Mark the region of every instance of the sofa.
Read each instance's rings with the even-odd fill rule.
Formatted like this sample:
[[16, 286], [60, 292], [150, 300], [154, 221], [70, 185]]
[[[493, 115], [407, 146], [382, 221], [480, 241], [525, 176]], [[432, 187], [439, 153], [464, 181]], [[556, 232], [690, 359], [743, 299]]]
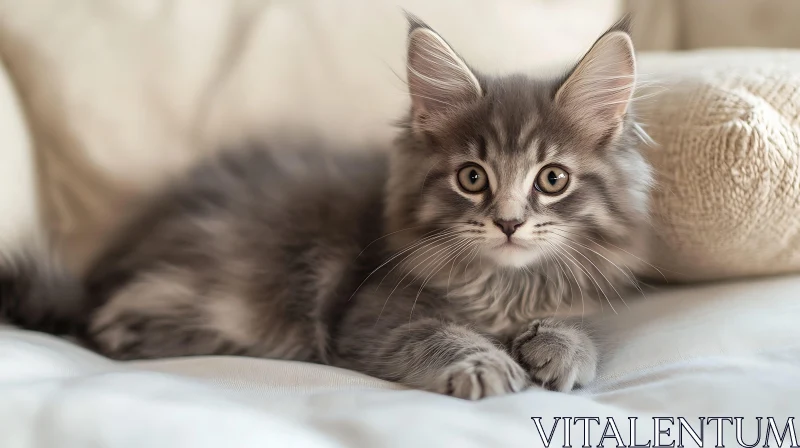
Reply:
[[[744, 2], [715, 17], [721, 34], [714, 36], [699, 18], [714, 11], [695, 2], [499, 0], [386, 1], [244, 0], [227, 2], [92, 0], [0, 0], [0, 237], [0, 254], [46, 239], [78, 274], [137, 201], [203, 156], [246, 137], [289, 143], [298, 138], [326, 139], [347, 152], [384, 147], [392, 137], [392, 121], [408, 107], [402, 79], [405, 32], [401, 7], [425, 19], [483, 72], [551, 72], [573, 63], [600, 33], [626, 10], [637, 13], [633, 37], [640, 48], [637, 105], [652, 142], [642, 143], [657, 171], [650, 250], [640, 255], [652, 269], [638, 273], [649, 280], [624, 310], [594, 316], [604, 336], [598, 380], [566, 395], [534, 388], [519, 394], [469, 402], [413, 390], [353, 372], [321, 365], [234, 357], [202, 357], [120, 363], [97, 356], [65, 340], [0, 326], [0, 447], [169, 446], [544, 446], [549, 433], [557, 446], [569, 445], [559, 425], [566, 418], [598, 418], [589, 434], [575, 423], [569, 437], [573, 446], [598, 444], [611, 419], [619, 433], [604, 442], [629, 445], [632, 427], [640, 433], [639, 443], [655, 437], [667, 445], [682, 433], [687, 446], [698, 446], [676, 419], [704, 428], [706, 446], [716, 442], [717, 428], [706, 418], [717, 417], [725, 443], [737, 444], [737, 424], [745, 442], [777, 436], [768, 430], [770, 416], [781, 431], [800, 406], [800, 200], [800, 50], [773, 48], [795, 46], [798, 34], [750, 29], [759, 48], [697, 48], [743, 44], [725, 36], [733, 25], [744, 31], [755, 17], [781, 17], [772, 1], [766, 13]], [[786, 3], [786, 16], [797, 8]]]

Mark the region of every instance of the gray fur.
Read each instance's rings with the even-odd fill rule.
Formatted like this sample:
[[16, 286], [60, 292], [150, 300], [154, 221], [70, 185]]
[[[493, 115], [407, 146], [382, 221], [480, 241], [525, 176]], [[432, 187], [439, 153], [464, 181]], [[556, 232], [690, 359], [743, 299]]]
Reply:
[[[70, 317], [88, 345], [114, 359], [230, 354], [328, 363], [428, 390], [471, 399], [518, 391], [533, 383], [563, 392], [593, 379], [598, 356], [593, 340], [579, 321], [550, 318], [559, 310], [612, 299], [635, 284], [629, 270], [636, 267], [640, 228], [648, 222], [647, 202], [651, 171], [635, 147], [632, 110], [623, 84], [608, 85], [609, 99], [624, 98], [625, 106], [606, 107], [603, 90], [592, 90], [591, 112], [574, 113], [588, 86], [602, 89], [604, 80], [575, 79], [588, 70], [581, 64], [563, 79], [545, 80], [519, 75], [494, 78], [475, 73], [428, 27], [412, 18], [409, 42], [409, 82], [413, 105], [390, 154], [273, 151], [263, 146], [235, 149], [208, 160], [160, 194], [116, 238], [82, 280], [82, 294], [46, 293], [51, 303], [39, 299], [21, 306], [39, 279], [26, 276], [42, 268], [2, 270], [0, 302], [8, 319], [28, 328], [68, 333]], [[533, 184], [542, 168], [554, 163], [570, 172], [564, 194], [549, 195]], [[457, 173], [464, 164], [477, 164], [488, 172], [489, 188], [475, 195], [459, 188]], [[494, 222], [521, 223], [508, 238]], [[57, 300], [72, 298], [72, 306], [52, 307]], [[608, 33], [627, 32], [623, 22]]]

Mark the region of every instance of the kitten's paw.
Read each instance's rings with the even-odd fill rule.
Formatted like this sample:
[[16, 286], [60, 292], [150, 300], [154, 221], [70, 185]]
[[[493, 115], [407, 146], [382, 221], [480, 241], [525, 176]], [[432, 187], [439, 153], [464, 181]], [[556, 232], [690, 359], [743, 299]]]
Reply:
[[445, 368], [435, 383], [434, 391], [463, 399], [475, 400], [491, 396], [499, 395], [521, 391], [530, 385], [530, 380], [522, 367], [518, 364], [505, 353], [499, 350], [479, 352], [469, 355], [463, 359]]
[[107, 322], [93, 322], [89, 329], [90, 337], [94, 349], [104, 355], [113, 359], [123, 360], [134, 357], [135, 348], [141, 343], [142, 337], [141, 329], [127, 320], [118, 320]]
[[533, 321], [526, 330], [514, 339], [511, 349], [512, 357], [528, 371], [533, 382], [551, 390], [562, 391], [570, 391], [576, 386], [586, 384], [595, 378], [598, 359], [597, 350], [594, 343], [585, 331], [560, 321], [551, 319]]

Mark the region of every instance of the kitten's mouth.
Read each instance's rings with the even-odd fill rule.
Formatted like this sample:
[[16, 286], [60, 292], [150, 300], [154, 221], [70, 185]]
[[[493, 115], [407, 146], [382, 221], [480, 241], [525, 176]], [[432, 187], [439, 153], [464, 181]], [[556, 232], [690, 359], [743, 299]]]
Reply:
[[524, 245], [519, 243], [519, 242], [509, 239], [500, 244], [494, 247], [494, 249], [501, 250], [521, 250], [528, 248]]
[[539, 255], [539, 251], [535, 250], [535, 243], [531, 244], [524, 240], [519, 240], [515, 239], [507, 240], [493, 244], [488, 250], [488, 255], [499, 264], [503, 266], [515, 267], [519, 267], [527, 265], [533, 262]]

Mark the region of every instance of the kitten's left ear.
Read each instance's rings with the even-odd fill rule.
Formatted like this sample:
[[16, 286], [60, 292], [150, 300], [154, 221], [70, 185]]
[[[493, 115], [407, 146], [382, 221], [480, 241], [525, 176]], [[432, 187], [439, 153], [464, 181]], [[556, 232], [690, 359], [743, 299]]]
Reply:
[[636, 66], [634, 48], [629, 32], [629, 19], [626, 18], [617, 23], [599, 38], [577, 65], [558, 90], [555, 96], [555, 103], [564, 108], [570, 117], [577, 120], [579, 126], [593, 135], [601, 136], [619, 132], [623, 123], [623, 119], [628, 109], [634, 90], [636, 78]]

